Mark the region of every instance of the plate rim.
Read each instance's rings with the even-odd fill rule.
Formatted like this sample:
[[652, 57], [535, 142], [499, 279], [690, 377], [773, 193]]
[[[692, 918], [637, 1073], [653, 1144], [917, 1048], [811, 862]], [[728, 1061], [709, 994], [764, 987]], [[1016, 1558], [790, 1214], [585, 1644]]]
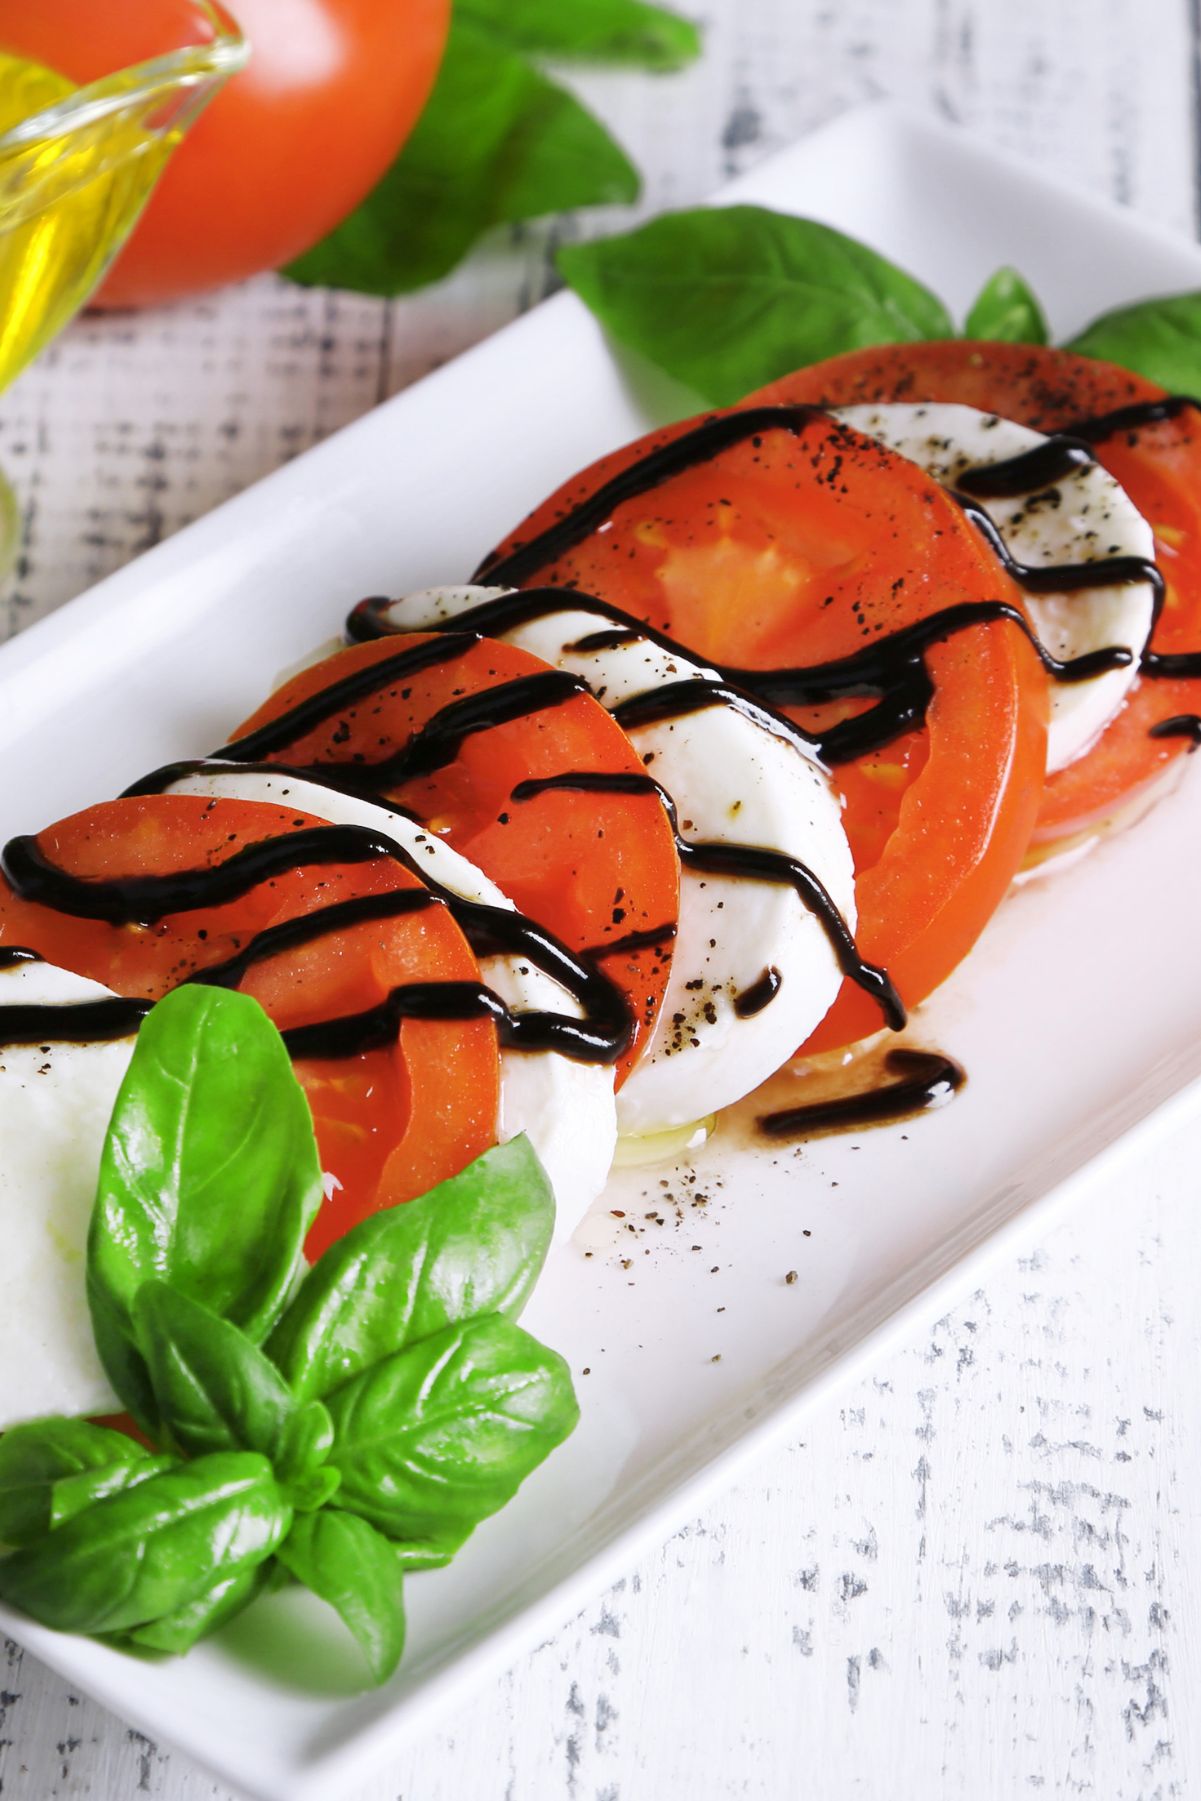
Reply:
[[[907, 1339], [921, 1323], [948, 1310], [999, 1260], [1055, 1224], [1099, 1178], [1119, 1171], [1156, 1140], [1201, 1119], [1201, 1078], [1187, 1080], [1059, 1181], [1027, 1199], [999, 1225], [979, 1224], [973, 1242], [948, 1252], [949, 1261], [914, 1293], [897, 1301], [882, 1318], [829, 1354], [824, 1363], [699, 1468], [666, 1481], [653, 1501], [551, 1587], [430, 1671], [381, 1715], [271, 1775], [265, 1765], [254, 1775], [237, 1759], [161, 1723], [154, 1710], [138, 1706], [136, 1685], [79, 1675], [69, 1652], [75, 1640], [46, 1632], [0, 1607], [0, 1628], [51, 1667], [128, 1721], [175, 1745], [232, 1787], [263, 1801], [327, 1801], [368, 1777], [384, 1756], [431, 1727], [489, 1675], [501, 1671], [616, 1579], [650, 1547], [661, 1542], [796, 1427], [806, 1410], [840, 1391]], [[7, 688], [53, 656], [62, 644], [103, 624], [107, 637], [124, 607], [136, 605], [147, 581], [193, 563], [192, 547], [243, 509], [286, 502], [297, 468], [344, 456], [348, 439], [380, 430], [396, 405], [435, 391], [447, 374], [528, 332], [544, 331], [547, 310], [581, 306], [568, 291], [555, 294], [221, 504], [0, 644], [0, 686]], [[753, 193], [764, 168], [800, 148], [870, 129], [948, 148], [1029, 189], [1059, 198], [1098, 225], [1119, 223], [1125, 236], [1201, 258], [1201, 249], [1185, 235], [1081, 188], [909, 103], [884, 97], [846, 108], [720, 188], [704, 204], [729, 204]]]

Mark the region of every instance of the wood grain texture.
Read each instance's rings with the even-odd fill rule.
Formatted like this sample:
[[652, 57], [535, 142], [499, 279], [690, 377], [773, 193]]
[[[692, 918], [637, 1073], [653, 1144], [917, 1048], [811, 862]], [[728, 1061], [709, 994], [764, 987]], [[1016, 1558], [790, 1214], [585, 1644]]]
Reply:
[[[812, 1421], [806, 1438], [773, 1457], [549, 1642], [437, 1728], [364, 1793], [372, 1801], [606, 1801], [869, 1796], [1006, 1801], [1023, 1793], [1159, 1801], [1201, 1792], [1201, 1728], [1197, 1723], [1201, 1620], [1198, 1230], [1187, 1143], [1176, 1140], [1149, 1158], [1132, 1188], [1104, 1191], [1025, 1258], [1000, 1265], [988, 1285]], [[0, 454], [27, 505], [27, 551], [3, 629], [23, 625], [508, 319], [548, 289], [547, 249], [557, 235], [610, 228], [616, 214], [503, 234], [438, 291], [398, 305], [292, 289], [270, 279], [156, 316], [83, 322], [0, 403]], [[854, 102], [886, 92], [931, 108], [1050, 168], [1184, 230], [1195, 226], [1195, 21], [1185, 0], [707, 0], [708, 54], [699, 69], [667, 81], [594, 74], [578, 85], [621, 132], [648, 174], [644, 211], [697, 199], [727, 176]], [[184, 1760], [152, 1745], [10, 1646], [0, 1649], [0, 1795], [200, 1801], [226, 1792]]]

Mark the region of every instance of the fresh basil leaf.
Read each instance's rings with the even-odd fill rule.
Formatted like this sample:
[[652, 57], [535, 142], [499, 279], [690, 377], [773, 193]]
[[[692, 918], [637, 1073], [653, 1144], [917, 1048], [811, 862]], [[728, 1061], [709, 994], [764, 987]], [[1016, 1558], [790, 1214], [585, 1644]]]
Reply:
[[125, 1633], [113, 1635], [113, 1641], [126, 1648], [179, 1655], [235, 1617], [270, 1584], [272, 1563], [265, 1561], [218, 1580], [200, 1596], [169, 1614]]
[[1137, 303], [1102, 315], [1065, 346], [1070, 351], [1107, 361], [1146, 377], [1169, 391], [1201, 397], [1201, 292], [1191, 292]]
[[530, 0], [457, 0], [455, 16], [516, 50], [565, 58], [582, 58], [637, 66], [656, 72], [671, 72], [695, 60], [701, 50], [701, 32], [696, 24], [672, 11], [636, 0]]
[[456, 19], [432, 96], [402, 153], [367, 199], [321, 242], [283, 272], [296, 281], [396, 296], [437, 280], [454, 268], [483, 233], [497, 225], [578, 207], [635, 200], [641, 187], [636, 168], [598, 120], [573, 96], [495, 40]]
[[55, 1484], [80, 1472], [106, 1470], [147, 1460], [149, 1454], [143, 1446], [126, 1435], [80, 1420], [53, 1417], [14, 1426], [0, 1438], [0, 1544], [21, 1545], [44, 1534], [50, 1527]]
[[336, 1432], [330, 1460], [343, 1477], [337, 1503], [398, 1540], [452, 1541], [508, 1502], [526, 1476], [572, 1431], [579, 1414], [566, 1363], [515, 1325], [496, 1315], [449, 1328], [381, 1361], [349, 1381], [327, 1399]]
[[150, 1281], [137, 1290], [132, 1311], [138, 1341], [149, 1372], [163, 1439], [181, 1453], [196, 1456], [224, 1450], [255, 1450], [274, 1461], [286, 1426], [297, 1405], [288, 1387], [268, 1357], [235, 1326], [164, 1282]]
[[973, 340], [1029, 343], [1043, 345], [1048, 342], [1047, 324], [1040, 305], [1028, 284], [1018, 271], [1009, 267], [1001, 267], [989, 278], [973, 303], [965, 322], [964, 337]]
[[731, 404], [756, 388], [799, 367], [862, 346], [953, 336], [953, 325], [942, 304], [920, 283], [870, 248], [822, 224], [752, 205], [671, 212], [628, 234], [560, 248], [557, 260], [563, 277], [612, 334], [716, 405]]
[[153, 1395], [132, 1322], [133, 1298], [144, 1282], [158, 1277], [234, 1321], [253, 1340], [266, 1335], [284, 1305], [301, 1263], [303, 1240], [322, 1200], [322, 1179], [309, 1108], [281, 1038], [259, 1005], [248, 996], [198, 985], [180, 987], [157, 1005], [144, 1022], [114, 1109], [103, 1153], [88, 1246], [87, 1287], [98, 1351], [112, 1383], [140, 1424], [154, 1429]]
[[324, 1395], [371, 1364], [455, 1322], [490, 1312], [516, 1316], [528, 1297], [542, 1267], [553, 1233], [554, 1201], [549, 1181], [524, 1135], [485, 1153], [464, 1171], [415, 1200], [367, 1218], [329, 1248], [307, 1276], [268, 1343], [268, 1351], [300, 1399]]
[[364, 1520], [334, 1508], [298, 1517], [277, 1554], [279, 1561], [303, 1584], [337, 1611], [363, 1652], [374, 1683], [382, 1683], [395, 1671], [403, 1653], [405, 1634], [402, 1569], [391, 1544]]
[[202, 1458], [157, 1475], [141, 1485], [98, 1502], [50, 1533], [0, 1559], [0, 1598], [46, 1626], [63, 1631], [105, 1633], [126, 1631], [189, 1606], [219, 1582], [269, 1558], [288, 1530], [292, 1516], [266, 1459], [250, 1453], [228, 1453]]
[[49, 1525], [54, 1529], [100, 1500], [137, 1486], [166, 1470], [176, 1467], [177, 1459], [168, 1455], [144, 1455], [140, 1461], [116, 1463], [95, 1469], [81, 1471], [59, 1479], [52, 1488]]

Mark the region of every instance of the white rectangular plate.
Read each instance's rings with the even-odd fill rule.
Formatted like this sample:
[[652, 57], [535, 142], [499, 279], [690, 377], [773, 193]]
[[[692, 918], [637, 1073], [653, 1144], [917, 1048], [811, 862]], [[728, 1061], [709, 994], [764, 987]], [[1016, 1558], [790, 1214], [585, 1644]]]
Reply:
[[[922, 1036], [965, 1062], [970, 1084], [954, 1106], [904, 1127], [766, 1151], [721, 1130], [687, 1175], [659, 1170], [620, 1174], [575, 1243], [555, 1250], [526, 1323], [571, 1359], [584, 1408], [581, 1427], [502, 1516], [483, 1527], [451, 1568], [409, 1582], [410, 1642], [401, 1673], [369, 1697], [337, 1693], [339, 1651], [311, 1645], [316, 1610], [284, 1595], [184, 1662], [148, 1666], [0, 1613], [0, 1624], [81, 1687], [263, 1801], [327, 1801], [473, 1681], [548, 1630], [733, 1471], [735, 1458], [796, 1421], [826, 1383], [880, 1352], [884, 1330], [976, 1274], [983, 1255], [1096, 1171], [1201, 1106], [1201, 962], [1176, 954], [1196, 933], [1186, 849], [1201, 829], [1201, 781], [1191, 768], [1180, 790], [1137, 827], [1056, 880], [1014, 897], [923, 1020]], [[0, 812], [4, 837], [108, 795], [149, 766], [220, 743], [282, 668], [337, 631], [348, 604], [363, 594], [464, 578], [482, 552], [557, 480], [682, 405], [680, 395], [615, 361], [583, 307], [562, 295], [151, 553], [0, 650], [0, 747], [9, 773]], [[1002, 262], [1020, 266], [1045, 301], [1056, 334], [1071, 333], [1102, 306], [1201, 284], [1201, 251], [1063, 188], [945, 128], [883, 106], [845, 116], [723, 194], [814, 215], [865, 239], [928, 281], [960, 315], [985, 277]], [[290, 1673], [279, 1664], [283, 1641], [297, 1647]]]

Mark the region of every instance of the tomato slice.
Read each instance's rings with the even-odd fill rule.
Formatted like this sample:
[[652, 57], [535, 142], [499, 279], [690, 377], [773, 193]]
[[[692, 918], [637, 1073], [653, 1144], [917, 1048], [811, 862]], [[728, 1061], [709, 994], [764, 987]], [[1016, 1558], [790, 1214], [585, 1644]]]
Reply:
[[[891, 401], [959, 403], [999, 414], [1043, 432], [1054, 432], [1122, 407], [1164, 397], [1165, 390], [1113, 365], [1052, 348], [953, 341], [867, 349], [822, 362], [769, 386], [759, 398], [844, 404]], [[1156, 559], [1166, 582], [1165, 603], [1152, 635], [1152, 650], [1163, 655], [1201, 651], [1201, 415], [1190, 407], [1172, 418], [1116, 433], [1093, 445], [1098, 459], [1121, 484], [1155, 532]], [[1201, 678], [1142, 678], [1135, 683], [1124, 706], [1090, 751], [1048, 780], [1033, 837], [1034, 846], [1052, 846], [1095, 831], [1113, 815], [1139, 804], [1169, 766], [1196, 743], [1192, 735], [1150, 736], [1152, 726], [1201, 712]]]
[[[603, 487], [701, 425], [691, 420], [650, 435], [592, 465], [545, 501], [486, 563], [479, 579], [573, 586], [597, 593], [713, 662], [761, 672], [843, 658], [951, 605], [989, 600], [1020, 606], [1019, 594], [952, 501], [915, 466], [836, 421], [803, 413], [764, 419], [718, 453], [678, 466], [652, 487], [603, 508], [581, 540], [544, 558], [532, 545]], [[1026, 851], [1044, 778], [1047, 704], [1046, 683], [1027, 638], [1013, 624], [997, 620], [955, 633], [925, 652], [934, 693], [920, 725], [834, 769], [856, 869], [861, 954], [887, 968], [907, 1005], [923, 1000], [965, 955], [1001, 898]], [[834, 1048], [878, 1029], [879, 1009], [861, 990], [846, 985], [807, 1048]], [[829, 704], [793, 714], [810, 727], [831, 724]], [[871, 701], [852, 696], [837, 703], [837, 715], [863, 712]]]
[[[405, 1018], [393, 1043], [345, 1057], [304, 1056], [295, 1065], [312, 1109], [324, 1169], [339, 1183], [321, 1210], [305, 1249], [313, 1257], [368, 1213], [418, 1196], [495, 1143], [499, 1096], [499, 1060], [495, 1026], [489, 1018], [454, 1021]], [[28, 945], [53, 961], [129, 997], [157, 999], [190, 976], [238, 954], [257, 935], [315, 911], [364, 897], [423, 892], [419, 878], [386, 855], [342, 864], [315, 861], [274, 871], [235, 899], [166, 914], [145, 925], [78, 917], [17, 895], [7, 880], [0, 884], [0, 942]], [[416, 982], [479, 981], [478, 963], [446, 907], [432, 906], [343, 926], [250, 963], [236, 986], [257, 998], [281, 1030], [310, 1025], [377, 1007], [393, 988]], [[88, 882], [168, 876], [221, 864], [245, 848], [321, 826], [317, 819], [266, 804], [190, 796], [157, 796], [103, 802], [39, 833], [35, 845], [58, 867]]]
[[[247, 737], [361, 671], [402, 660], [429, 644], [440, 659], [389, 678], [361, 698], [333, 708], [318, 724], [264, 750], [265, 759], [302, 767], [330, 764], [363, 772], [366, 793], [385, 796], [445, 838], [497, 884], [520, 910], [579, 952], [589, 952], [627, 997], [636, 1033], [616, 1069], [618, 1086], [636, 1061], [663, 1005], [679, 908], [679, 864], [670, 823], [655, 795], [587, 792], [560, 788], [513, 800], [520, 782], [580, 773], [643, 775], [643, 764], [610, 714], [576, 682], [523, 649], [473, 636], [412, 634], [352, 646], [290, 680], [237, 730]], [[650, 933], [655, 942], [628, 944]]]

